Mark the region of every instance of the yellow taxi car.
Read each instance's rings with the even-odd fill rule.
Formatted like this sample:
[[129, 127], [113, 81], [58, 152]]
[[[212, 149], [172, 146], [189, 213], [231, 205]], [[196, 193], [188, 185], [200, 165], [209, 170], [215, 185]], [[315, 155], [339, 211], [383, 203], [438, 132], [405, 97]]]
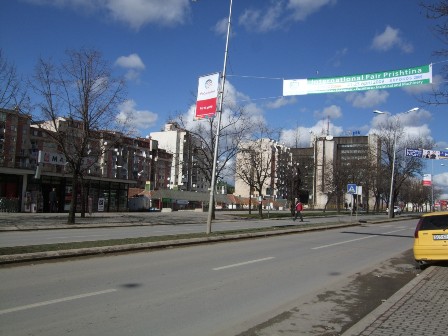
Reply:
[[435, 212], [422, 215], [415, 230], [413, 251], [415, 260], [423, 267], [429, 263], [439, 261], [448, 261], [448, 211], [444, 211], [442, 212]]

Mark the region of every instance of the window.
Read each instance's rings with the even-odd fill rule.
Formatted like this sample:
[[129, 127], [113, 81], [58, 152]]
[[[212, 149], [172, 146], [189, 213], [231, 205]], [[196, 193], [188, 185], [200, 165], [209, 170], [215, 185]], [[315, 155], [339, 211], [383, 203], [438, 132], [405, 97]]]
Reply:
[[448, 216], [439, 215], [437, 216], [433, 216], [425, 217], [421, 219], [422, 221], [421, 230], [443, 230], [448, 228]]

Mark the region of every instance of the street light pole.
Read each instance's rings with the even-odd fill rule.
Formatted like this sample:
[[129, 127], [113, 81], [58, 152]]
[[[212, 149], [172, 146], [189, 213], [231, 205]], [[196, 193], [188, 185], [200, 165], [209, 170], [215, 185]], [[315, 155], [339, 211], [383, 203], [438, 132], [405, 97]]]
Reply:
[[396, 154], [396, 132], [394, 132], [393, 152], [392, 172], [391, 177], [390, 189], [389, 200], [389, 211], [388, 216], [389, 218], [393, 218], [394, 213], [394, 209], [393, 194], [395, 166]]
[[226, 40], [223, 69], [222, 76], [221, 84], [219, 105], [217, 113], [218, 117], [217, 129], [215, 138], [213, 164], [211, 180], [210, 195], [208, 214], [207, 223], [206, 234], [211, 234], [211, 229], [213, 216], [214, 202], [214, 196], [216, 181], [216, 176], [218, 153], [219, 141], [221, 125], [221, 120], [223, 107], [224, 93], [225, 84], [229, 42], [231, 23], [232, 8], [232, 4], [233, 0], [230, 0], [230, 6], [228, 20]]
[[[390, 186], [389, 201], [389, 205], [388, 218], [393, 218], [394, 212], [394, 204], [393, 200], [394, 182], [395, 166], [396, 156], [396, 140], [397, 142], [396, 130], [394, 130], [393, 149], [393, 157], [392, 166], [391, 181]], [[393, 115], [387, 112], [384, 112], [377, 110], [372, 111], [377, 114], [387, 114], [391, 116]], [[416, 111], [420, 108], [416, 107], [404, 112], [404, 114]], [[399, 117], [395, 115], [396, 116], [394, 116], [397, 122], [398, 125], [399, 121]]]

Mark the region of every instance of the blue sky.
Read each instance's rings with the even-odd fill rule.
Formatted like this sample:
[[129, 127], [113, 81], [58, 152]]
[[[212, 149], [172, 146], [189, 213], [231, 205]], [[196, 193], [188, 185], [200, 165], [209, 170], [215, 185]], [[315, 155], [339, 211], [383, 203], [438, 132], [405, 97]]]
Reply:
[[[422, 105], [415, 97], [431, 90], [431, 86], [415, 86], [404, 89], [373, 90], [361, 92], [282, 97], [282, 79], [330, 77], [377, 72], [419, 66], [433, 63], [433, 78], [436, 83], [441, 82], [440, 71], [446, 60], [433, 56], [433, 51], [446, 48], [432, 30], [435, 22], [426, 18], [418, 0], [233, 0], [232, 30], [227, 71], [227, 97], [246, 107], [249, 112], [266, 120], [271, 126], [284, 129], [282, 141], [289, 142], [297, 133], [303, 145], [309, 143], [310, 131], [319, 134], [328, 127], [332, 135], [339, 136], [351, 131], [360, 131], [362, 136], [374, 129], [381, 117], [371, 113], [375, 108], [396, 115], [417, 106], [422, 108], [414, 113], [400, 116], [400, 121], [408, 133], [424, 137], [429, 135], [437, 144], [437, 150], [448, 147], [447, 125], [448, 119], [446, 108]], [[226, 27], [230, 0], [10, 0], [0, 2], [0, 45], [7, 59], [15, 65], [19, 74], [30, 76], [39, 57], [52, 58], [56, 61], [63, 57], [65, 50], [92, 47], [102, 52], [104, 58], [112, 63], [117, 74], [127, 76], [128, 100], [121, 109], [135, 112], [137, 126], [141, 136], [160, 130], [169, 117], [179, 114], [191, 114], [195, 101], [198, 77], [222, 70], [224, 54]], [[434, 164], [435, 184], [446, 187], [448, 196], [448, 163], [443, 167], [439, 161]]]

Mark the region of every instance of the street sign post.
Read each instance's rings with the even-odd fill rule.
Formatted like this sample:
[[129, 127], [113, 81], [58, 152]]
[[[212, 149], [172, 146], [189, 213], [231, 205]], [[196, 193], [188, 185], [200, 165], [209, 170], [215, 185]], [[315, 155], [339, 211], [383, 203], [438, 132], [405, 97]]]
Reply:
[[356, 184], [347, 184], [347, 193], [352, 194], [356, 194], [357, 186]]

